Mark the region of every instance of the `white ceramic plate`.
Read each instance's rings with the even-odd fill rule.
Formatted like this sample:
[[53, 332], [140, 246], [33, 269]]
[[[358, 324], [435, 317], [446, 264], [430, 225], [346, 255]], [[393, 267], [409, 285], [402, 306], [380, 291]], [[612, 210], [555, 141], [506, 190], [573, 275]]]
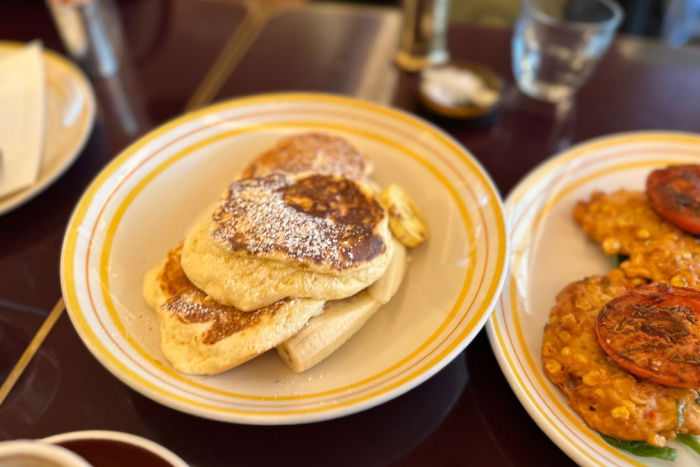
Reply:
[[[48, 50], [44, 50], [44, 55], [47, 84], [47, 116], [44, 151], [38, 179], [31, 185], [10, 195], [0, 198], [0, 214], [10, 211], [31, 199], [40, 193], [61, 175], [79, 155], [89, 135], [95, 117], [95, 98], [89, 82], [78, 68], [65, 58]], [[0, 56], [23, 46], [25, 44], [0, 41]]]
[[[442, 368], [470, 342], [486, 320], [504, 281], [508, 248], [501, 203], [491, 181], [471, 155], [442, 132], [409, 114], [349, 98], [317, 94], [273, 94], [230, 101], [184, 116], [150, 133], [117, 157], [91, 184], [76, 208], [64, 240], [61, 269], [63, 291], [71, 319], [88, 348], [115, 375], [136, 390], [168, 406], [200, 416], [239, 423], [270, 424], [300, 423], [339, 417], [380, 404], [416, 386]], [[160, 352], [157, 319], [141, 297], [142, 275], [185, 235], [193, 220], [210, 204], [252, 158], [286, 135], [310, 131], [325, 132], [345, 137], [375, 163], [375, 178], [382, 186], [396, 181], [412, 194], [428, 218], [431, 240], [411, 253], [413, 260], [399, 294], [341, 349], [319, 365], [299, 376], [289, 371], [272, 351], [232, 370], [213, 377], [194, 377], [175, 372]]]
[[518, 185], [505, 203], [512, 247], [511, 270], [508, 282], [488, 324], [490, 342], [504, 373], [517, 396], [534, 420], [559, 447], [578, 463], [584, 465], [655, 465], [698, 466], [698, 456], [680, 443], [669, 443], [678, 449], [678, 457], [674, 464], [655, 459], [637, 457], [609, 446], [570, 409], [563, 394], [546, 377], [542, 369], [540, 351], [544, 326], [547, 322], [557, 293], [569, 283], [593, 274], [604, 274], [613, 268], [612, 262], [584, 233], [571, 218], [577, 200], [588, 199], [593, 190], [611, 191], [621, 188], [643, 190], [646, 176], [652, 169], [674, 163], [700, 163], [700, 136], [680, 133], [641, 132], [609, 136], [578, 145], [541, 165]]

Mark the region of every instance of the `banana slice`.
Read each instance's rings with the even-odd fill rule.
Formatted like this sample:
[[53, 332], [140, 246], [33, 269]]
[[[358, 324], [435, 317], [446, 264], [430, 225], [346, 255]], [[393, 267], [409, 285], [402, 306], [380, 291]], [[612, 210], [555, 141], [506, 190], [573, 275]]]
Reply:
[[356, 333], [377, 310], [381, 305], [373, 299], [367, 291], [363, 291], [350, 298], [346, 299], [327, 302], [323, 313], [315, 318], [310, 320], [302, 330], [284, 343], [277, 347], [278, 353], [284, 362], [295, 372], [300, 373], [312, 367], [330, 355]]
[[409, 247], [414, 247], [420, 244], [426, 240], [428, 236], [428, 228], [418, 207], [406, 192], [402, 188], [395, 184], [391, 184], [380, 194], [380, 202], [387, 210], [389, 214], [389, 221], [392, 232], [401, 243]]
[[370, 296], [381, 305], [387, 304], [398, 290], [403, 279], [407, 264], [407, 255], [406, 248], [400, 243], [394, 239], [394, 255], [384, 275], [366, 289]]
[[406, 267], [406, 248], [394, 239], [394, 255], [384, 276], [366, 289], [351, 297], [341, 300], [330, 301], [326, 303], [322, 314], [311, 319], [303, 329], [291, 338], [277, 347], [278, 354], [292, 371], [300, 373], [312, 367], [330, 355], [341, 346], [365, 324], [383, 304], [387, 303], [399, 289]]

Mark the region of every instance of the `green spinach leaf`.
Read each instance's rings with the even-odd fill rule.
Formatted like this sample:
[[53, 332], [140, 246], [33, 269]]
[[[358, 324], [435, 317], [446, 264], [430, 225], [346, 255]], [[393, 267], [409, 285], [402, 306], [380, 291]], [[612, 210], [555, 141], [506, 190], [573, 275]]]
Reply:
[[697, 437], [692, 435], [686, 434], [678, 434], [676, 439], [680, 442], [688, 446], [700, 455], [700, 442]]
[[609, 444], [615, 447], [629, 452], [636, 455], [644, 457], [653, 457], [672, 461], [676, 459], [677, 453], [676, 449], [665, 447], [656, 447], [640, 441], [630, 441], [622, 440], [601, 434], [602, 438]]

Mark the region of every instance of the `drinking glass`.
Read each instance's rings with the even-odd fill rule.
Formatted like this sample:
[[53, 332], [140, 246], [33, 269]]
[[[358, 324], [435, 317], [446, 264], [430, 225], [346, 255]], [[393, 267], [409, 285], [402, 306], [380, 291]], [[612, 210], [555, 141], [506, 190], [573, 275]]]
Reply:
[[406, 71], [415, 72], [432, 65], [445, 64], [449, 59], [449, 54], [447, 48], [447, 32], [450, 0], [402, 0], [402, 23], [398, 53], [395, 58], [397, 65]]
[[534, 98], [554, 103], [569, 101], [578, 89], [590, 75], [599, 59], [609, 46], [612, 37], [623, 16], [621, 7], [613, 0], [523, 0], [522, 10], [514, 31], [512, 46], [512, 62], [514, 74], [519, 88], [522, 92]]
[[117, 6], [113, 0], [47, 0], [48, 6], [67, 51], [89, 74], [95, 77], [107, 77], [112, 76], [119, 71], [120, 66], [124, 59], [124, 36]]

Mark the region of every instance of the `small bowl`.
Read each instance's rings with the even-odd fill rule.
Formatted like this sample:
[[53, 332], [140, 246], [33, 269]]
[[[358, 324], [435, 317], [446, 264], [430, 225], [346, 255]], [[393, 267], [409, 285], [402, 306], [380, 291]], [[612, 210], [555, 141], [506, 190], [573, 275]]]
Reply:
[[92, 467], [86, 461], [71, 451], [61, 447], [32, 440], [0, 441], [0, 465], [11, 467], [34, 466], [57, 467]]
[[[419, 100], [429, 110], [441, 116], [456, 119], [478, 119], [493, 113], [500, 103], [503, 95], [504, 87], [504, 80], [493, 70], [481, 64], [470, 62], [451, 62], [446, 64], [425, 69], [421, 73], [419, 89]], [[435, 73], [441, 71], [451, 72], [453, 75], [461, 71], [468, 72], [480, 80], [484, 90], [496, 95], [487, 105], [479, 105], [474, 102], [449, 104], [435, 98], [427, 92], [428, 85], [426, 81], [431, 74], [435, 77]]]
[[103, 430], [85, 430], [54, 435], [40, 440], [44, 443], [59, 446], [75, 453], [93, 465], [128, 465], [129, 461], [136, 465], [143, 465], [177, 467], [187, 467], [186, 463], [171, 451], [149, 439], [127, 433]]

